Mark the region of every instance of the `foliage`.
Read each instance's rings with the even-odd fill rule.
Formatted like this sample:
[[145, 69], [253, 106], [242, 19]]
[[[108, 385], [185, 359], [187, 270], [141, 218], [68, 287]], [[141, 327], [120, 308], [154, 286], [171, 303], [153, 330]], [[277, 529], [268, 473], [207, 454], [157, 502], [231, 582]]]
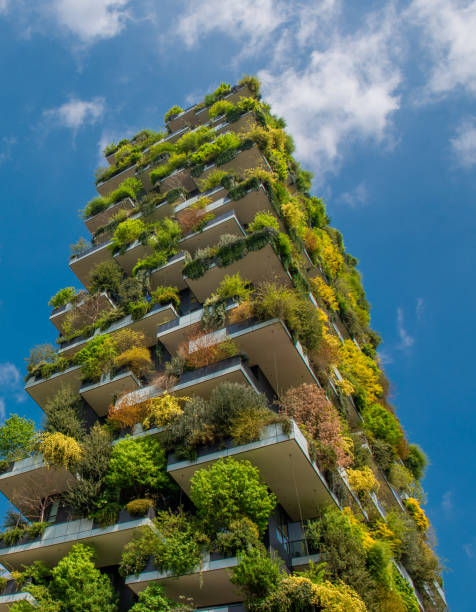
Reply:
[[316, 309], [309, 301], [299, 296], [293, 290], [278, 285], [272, 282], [265, 282], [257, 288], [254, 301], [254, 310], [257, 317], [262, 320], [267, 320], [273, 318], [278, 318], [283, 320], [290, 331], [308, 350], [316, 350], [321, 340], [322, 334], [322, 324]]
[[232, 569], [232, 574], [230, 579], [232, 583], [240, 587], [247, 601], [259, 600], [264, 598], [276, 591], [281, 579], [281, 568], [282, 562], [275, 556], [270, 556], [260, 547], [255, 547], [242, 552], [239, 558], [239, 565]]
[[217, 289], [216, 294], [218, 299], [224, 300], [232, 298], [240, 301], [249, 299], [251, 293], [248, 282], [242, 279], [239, 273], [232, 275], [226, 275], [220, 283]]
[[397, 568], [394, 565], [393, 570], [393, 579], [394, 587], [403, 603], [405, 608], [405, 612], [420, 612], [420, 607], [416, 598], [413, 590], [411, 586], [400, 574]]
[[352, 454], [348, 440], [344, 437], [342, 425], [339, 415], [335, 407], [330, 403], [322, 389], [314, 385], [304, 383], [298, 387], [288, 389], [281, 400], [281, 407], [286, 415], [294, 418], [298, 424], [303, 426], [308, 434], [319, 442], [317, 451], [321, 456], [321, 460], [327, 459], [331, 464], [336, 462], [339, 466], [348, 467], [352, 461]]
[[363, 417], [366, 431], [372, 435], [385, 441], [394, 447], [398, 444], [402, 437], [402, 432], [400, 424], [394, 415], [386, 408], [380, 404], [373, 404], [366, 407], [363, 412]]
[[246, 551], [253, 547], [258, 546], [259, 540], [259, 531], [257, 526], [248, 517], [243, 518], [231, 521], [228, 530], [218, 532], [214, 544], [217, 550], [226, 557], [235, 556], [243, 551]]
[[72, 468], [81, 460], [83, 451], [80, 444], [75, 439], [60, 432], [47, 432], [40, 435], [39, 450], [42, 454], [46, 462], [57, 466], [61, 466], [68, 470]]
[[163, 305], [171, 303], [177, 308], [181, 307], [180, 306], [180, 299], [178, 295], [178, 291], [177, 287], [167, 286], [160, 286], [150, 293], [153, 304], [158, 303]]
[[178, 347], [178, 355], [184, 359], [185, 366], [189, 369], [194, 369], [208, 366], [238, 354], [239, 350], [237, 345], [232, 339], [228, 338], [219, 342], [216, 341], [212, 334], [210, 334], [199, 331], [193, 334]]
[[164, 117], [164, 122], [166, 123], [172, 118], [176, 115], [180, 114], [184, 109], [178, 105], [174, 105], [167, 111]]
[[77, 243], [70, 245], [71, 258], [79, 257], [82, 255], [90, 248], [91, 244], [90, 242], [81, 237]]
[[151, 508], [153, 508], [154, 504], [153, 500], [147, 498], [142, 499], [135, 499], [126, 504], [126, 509], [128, 513], [132, 516], [140, 516], [138, 517], [146, 516]]
[[265, 212], [258, 212], [255, 216], [253, 220], [248, 227], [248, 231], [252, 232], [264, 229], [269, 228], [279, 231], [279, 224], [277, 218], [273, 214]]
[[198, 516], [203, 522], [204, 529], [210, 534], [216, 533], [220, 529], [226, 529], [230, 527], [231, 521], [240, 517], [246, 517], [253, 521], [258, 526], [260, 533], [264, 533], [267, 526], [268, 518], [276, 503], [275, 495], [268, 493], [266, 486], [261, 482], [259, 472], [249, 461], [240, 462], [230, 458], [217, 461], [207, 469], [202, 469], [195, 472], [191, 480], [190, 497], [196, 507]]
[[76, 296], [77, 292], [74, 287], [67, 287], [60, 290], [52, 297], [50, 299], [48, 303], [53, 309], [56, 309], [66, 305]]
[[167, 424], [173, 419], [179, 417], [183, 414], [182, 403], [189, 401], [189, 397], [178, 397], [169, 395], [166, 391], [162, 396], [150, 399], [145, 402], [145, 415], [143, 421], [144, 428], [148, 429], [153, 426], [157, 427], [161, 427]]
[[182, 603], [179, 604], [168, 598], [165, 594], [163, 587], [158, 584], [151, 584], [143, 591], [138, 594], [138, 603], [134, 604], [130, 610], [130, 612], [167, 612], [171, 611], [178, 612], [192, 612], [192, 607]]
[[47, 418], [44, 426], [44, 430], [49, 433], [58, 432], [70, 437], [80, 440], [84, 434], [84, 422], [81, 417], [81, 400], [70, 386], [62, 386], [46, 403], [44, 410]]
[[112, 491], [116, 491], [124, 495], [129, 491], [134, 491], [135, 495], [148, 493], [154, 495], [163, 490], [171, 488], [171, 482], [166, 471], [166, 459], [164, 451], [157, 440], [152, 438], [138, 439], [126, 438], [118, 442], [112, 449], [108, 467], [104, 480], [106, 487]]
[[145, 526], [134, 531], [132, 539], [124, 546], [122, 553], [121, 562], [119, 568], [119, 572], [121, 576], [125, 577], [132, 574], [137, 575], [144, 570], [150, 557], [154, 552], [157, 539], [156, 533], [152, 531], [149, 527]]
[[30, 451], [30, 445], [35, 435], [35, 426], [32, 420], [13, 414], [6, 420], [0, 428], [0, 456], [3, 461], [14, 461], [26, 457]]
[[351, 340], [347, 340], [339, 347], [339, 370], [342, 376], [350, 382], [352, 386], [354, 395], [360, 398], [364, 405], [375, 403], [382, 394], [383, 390], [379, 380], [379, 371], [375, 362], [364, 354]]
[[148, 373], [152, 368], [152, 362], [149, 349], [138, 346], [134, 346], [122, 352], [114, 358], [114, 366], [118, 368], [127, 367], [137, 376], [141, 377]]
[[317, 276], [310, 279], [311, 288], [314, 295], [316, 299], [320, 304], [325, 306], [329, 310], [334, 311], [334, 312], [338, 310], [338, 303], [334, 291], [321, 277]]
[[428, 460], [425, 454], [418, 445], [410, 444], [409, 451], [408, 455], [404, 461], [406, 466], [416, 480], [421, 480], [424, 474], [425, 468], [428, 462]]
[[159, 512], [154, 522], [160, 535], [154, 547], [154, 563], [159, 571], [168, 571], [177, 577], [190, 571], [199, 565], [201, 560], [201, 547], [208, 542], [208, 538], [200, 531], [195, 520], [180, 509], [177, 513], [163, 511]]
[[124, 273], [117, 263], [114, 261], [103, 261], [98, 264], [91, 272], [89, 279], [89, 289], [91, 293], [95, 293], [104, 291], [113, 296], [118, 296]]
[[414, 498], [410, 498], [405, 499], [404, 503], [407, 509], [413, 518], [419, 530], [423, 532], [427, 530], [429, 526], [429, 522], [423, 509], [422, 509], [418, 500]]
[[117, 353], [114, 341], [110, 335], [104, 334], [92, 338], [76, 355], [76, 362], [81, 365], [82, 376], [86, 379], [90, 379], [95, 380], [99, 378], [113, 367]]
[[347, 473], [350, 486], [356, 493], [360, 494], [365, 493], [369, 493], [379, 488], [379, 484], [372, 470], [369, 466], [365, 466], [361, 469], [348, 469]]

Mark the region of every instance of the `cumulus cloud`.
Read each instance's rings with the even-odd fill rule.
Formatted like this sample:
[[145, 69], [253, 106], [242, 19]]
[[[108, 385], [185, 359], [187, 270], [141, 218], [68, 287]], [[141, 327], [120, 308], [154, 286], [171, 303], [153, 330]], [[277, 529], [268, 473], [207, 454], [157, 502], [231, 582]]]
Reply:
[[367, 202], [368, 198], [368, 190], [365, 182], [361, 182], [356, 186], [354, 190], [344, 193], [337, 199], [352, 208], [357, 208], [363, 205]]
[[235, 39], [248, 39], [251, 49], [260, 42], [264, 42], [274, 30], [284, 22], [288, 14], [289, 10], [285, 2], [269, 0], [220, 0], [206, 0], [197, 5], [196, 1], [192, 0], [187, 3], [178, 20], [176, 28], [177, 35], [181, 37], [189, 47], [196, 45], [200, 39], [213, 32], [225, 33]]
[[102, 116], [104, 112], [105, 104], [104, 98], [96, 97], [89, 101], [72, 98], [71, 100], [56, 108], [46, 110], [43, 114], [44, 118], [50, 121], [54, 121], [57, 125], [68, 128], [76, 131], [84, 125], [96, 123]]
[[429, 51], [432, 57], [432, 63], [428, 83], [428, 91], [433, 94], [444, 94], [456, 88], [464, 88], [472, 94], [476, 94], [476, 1], [458, 0], [413, 0], [408, 11], [409, 20], [421, 28], [420, 38]]
[[50, 8], [59, 25], [79, 38], [81, 42], [88, 44], [101, 39], [109, 39], [119, 34], [124, 28], [128, 14], [125, 9], [130, 0], [52, 0]]
[[284, 117], [295, 139], [298, 155], [319, 170], [328, 170], [341, 159], [343, 145], [358, 138], [381, 142], [391, 122], [393, 113], [400, 108], [400, 99], [397, 91], [401, 80], [400, 71], [391, 58], [393, 33], [390, 17], [370, 23], [353, 36], [343, 36], [335, 33], [325, 48], [312, 50], [308, 63], [301, 68], [293, 66], [280, 70], [278, 65], [274, 70], [263, 70], [258, 74], [262, 81], [265, 97], [273, 105], [273, 110]]
[[408, 332], [405, 327], [404, 320], [404, 314], [403, 309], [399, 307], [397, 310], [397, 329], [400, 340], [399, 348], [404, 349], [408, 349], [412, 347], [414, 343], [414, 339]]
[[15, 387], [19, 384], [20, 380], [20, 374], [18, 369], [13, 363], [9, 362], [0, 363], [0, 387], [4, 387], [11, 388]]
[[472, 117], [464, 120], [456, 130], [456, 135], [451, 141], [452, 148], [459, 164], [464, 167], [468, 168], [476, 165], [476, 118]]

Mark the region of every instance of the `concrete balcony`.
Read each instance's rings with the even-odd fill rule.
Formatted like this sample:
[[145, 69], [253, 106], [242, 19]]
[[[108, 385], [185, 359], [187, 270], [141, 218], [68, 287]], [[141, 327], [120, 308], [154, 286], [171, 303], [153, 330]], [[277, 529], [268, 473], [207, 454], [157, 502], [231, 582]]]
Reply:
[[[257, 190], [253, 189], [247, 192], [245, 196], [238, 200], [233, 200], [226, 196], [226, 192], [223, 187], [216, 188], [213, 192], [214, 200], [206, 206], [205, 211], [214, 213], [220, 215], [233, 211], [242, 225], [247, 225], [252, 222], [257, 212], [265, 212], [276, 215], [276, 212], [271, 203], [264, 187], [261, 185]], [[190, 206], [193, 202], [187, 200], [175, 208], [175, 213], [178, 213]], [[201, 197], [210, 197], [204, 192]], [[282, 226], [281, 222], [278, 218], [278, 223]], [[193, 200], [199, 199], [197, 195]]]
[[258, 365], [278, 396], [290, 387], [298, 386], [303, 383], [319, 384], [307, 358], [299, 342], [294, 342], [284, 323], [277, 318], [262, 322], [251, 319], [229, 326], [226, 330], [226, 337], [235, 341], [241, 351], [248, 356], [251, 366]]
[[201, 566], [189, 573], [181, 576], [174, 576], [172, 572], [160, 572], [156, 570], [142, 572], [137, 576], [128, 576], [124, 583], [136, 593], [143, 591], [147, 586], [157, 583], [164, 587], [167, 596], [177, 601], [183, 596], [192, 598], [196, 606], [214, 606], [242, 601], [243, 596], [236, 586], [230, 582], [230, 571], [239, 564], [236, 557], [224, 559], [211, 560], [208, 553], [202, 561]]
[[291, 286], [292, 282], [290, 276], [283, 266], [281, 261], [272, 246], [268, 244], [260, 250], [250, 252], [242, 258], [225, 267], [220, 267], [215, 264], [211, 265], [204, 275], [196, 279], [185, 277], [185, 282], [194, 294], [199, 302], [203, 303], [209, 295], [215, 291], [226, 275], [232, 275], [239, 273], [242, 279], [257, 285], [264, 280], [273, 281], [284, 286]]
[[261, 168], [267, 170], [271, 169], [267, 161], [260, 151], [257, 145], [253, 145], [250, 149], [246, 149], [240, 152], [230, 161], [218, 166], [214, 163], [205, 166], [203, 173], [195, 179], [196, 188], [200, 188], [202, 181], [207, 179], [210, 174], [217, 170], [221, 170], [225, 171], [234, 172], [240, 177], [244, 179], [246, 170], [256, 168]]
[[223, 606], [216, 606], [197, 609], [193, 612], [246, 612], [246, 609], [242, 603], [238, 603], [236, 604], [231, 604]]
[[[197, 104], [195, 104], [174, 117], [167, 122], [168, 129], [173, 133], [187, 126], [194, 126], [201, 125], [209, 121], [208, 107], [201, 107]], [[245, 85], [233, 88], [233, 91], [223, 98], [223, 99], [235, 104], [243, 97], [253, 97], [253, 94], [248, 87]]]
[[13, 462], [7, 471], [0, 475], [0, 490], [10, 501], [17, 508], [28, 518], [35, 520], [31, 515], [31, 509], [25, 498], [40, 499], [48, 495], [58, 494], [64, 492], [70, 484], [74, 482], [74, 478], [68, 471], [61, 467], [48, 465], [43, 459], [42, 455], [35, 455]]
[[[253, 374], [246, 364], [240, 356], [236, 356], [224, 360], [214, 364], [183, 373], [178, 379], [176, 384], [170, 389], [168, 389], [169, 393], [180, 396], [198, 395], [206, 399], [217, 385], [223, 382], [233, 382], [248, 385], [258, 393], [258, 385]], [[152, 398], [157, 397], [163, 394], [164, 390], [156, 385], [150, 385], [125, 395], [123, 400], [132, 403], [139, 403]], [[115, 406], [120, 407], [121, 399]]]
[[69, 264], [72, 271], [84, 287], [88, 287], [90, 282], [90, 274], [96, 265], [104, 261], [113, 261], [113, 257], [109, 247], [109, 242], [108, 242], [93, 246], [81, 254], [70, 259]]
[[287, 542], [287, 547], [289, 558], [289, 565], [293, 571], [297, 570], [301, 571], [307, 569], [310, 563], [318, 564], [321, 560], [320, 556], [317, 552], [305, 538], [297, 540], [291, 540]]
[[165, 217], [171, 217], [185, 208], [187, 208], [195, 203], [203, 197], [207, 197], [212, 202], [223, 196], [225, 192], [223, 187], [220, 186], [187, 199], [182, 195], [177, 198], [173, 203], [165, 200], [157, 205], [154, 210], [145, 218], [149, 222], [155, 222], [159, 221]]
[[88, 341], [94, 337], [115, 332], [122, 329], [128, 329], [132, 331], [142, 332], [144, 334], [146, 346], [152, 346], [156, 340], [156, 334], [158, 326], [177, 317], [177, 312], [172, 304], [168, 304], [164, 306], [159, 304], [154, 304], [149, 312], [140, 319], [134, 320], [131, 315], [127, 315], [121, 319], [111, 324], [106, 330], [97, 329], [93, 335], [89, 336], [81, 336], [61, 345], [58, 353], [62, 356], [70, 358], [86, 345]]
[[38, 607], [38, 603], [34, 597], [29, 592], [18, 592], [18, 588], [15, 581], [12, 580], [8, 582], [6, 587], [0, 597], [0, 612], [8, 612], [13, 604], [23, 602], [27, 603], [35, 608]]
[[93, 234], [98, 228], [107, 224], [111, 219], [115, 215], [121, 210], [129, 211], [134, 209], [138, 206], [131, 198], [126, 198], [122, 200], [114, 203], [104, 210], [94, 215], [87, 217], [84, 221], [87, 228]]
[[136, 169], [136, 163], [124, 169], [116, 174], [105, 180], [97, 184], [96, 188], [99, 194], [104, 197], [108, 195], [113, 191], [118, 188], [121, 183], [126, 179], [134, 176]]
[[0, 547], [0, 562], [6, 566], [15, 569], [20, 569], [22, 565], [28, 565], [39, 559], [46, 563], [50, 567], [54, 565], [68, 553], [73, 545], [77, 543], [92, 544], [97, 552], [97, 566], [102, 567], [119, 564], [123, 548], [131, 539], [136, 529], [145, 526], [155, 529], [151, 518], [133, 518], [123, 510], [120, 514], [118, 522], [113, 525], [105, 527], [100, 527], [92, 520], [85, 518], [62, 523], [58, 523], [48, 526], [41, 537], [8, 547]]
[[78, 392], [81, 384], [81, 370], [80, 366], [73, 366], [54, 374], [47, 378], [43, 378], [31, 377], [25, 385], [25, 389], [32, 399], [43, 409], [47, 402], [64, 385], [70, 386], [74, 392]]
[[82, 397], [90, 406], [99, 417], [107, 415], [109, 407], [113, 402], [115, 398], [127, 393], [141, 389], [141, 383], [131, 371], [127, 370], [113, 375], [110, 374], [103, 376], [99, 382], [91, 383], [83, 383], [80, 389], [80, 393]]
[[[86, 320], [80, 317], [87, 307], [84, 299], [77, 303], [71, 303], [71, 302], [60, 308], [55, 309], [50, 316], [50, 320], [59, 332], [61, 332], [65, 321], [69, 314], [74, 311], [79, 315], [76, 323], [79, 328], [82, 325], [86, 324]], [[105, 292], [103, 292], [93, 297], [96, 300], [97, 312], [107, 309], [111, 309], [116, 307], [114, 303]]]
[[187, 285], [183, 277], [182, 270], [186, 262], [186, 254], [182, 251], [171, 257], [167, 263], [154, 269], [150, 273], [150, 278], [151, 290], [155, 290], [159, 285], [168, 286], [175, 286], [180, 290], [186, 289]]
[[259, 440], [248, 444], [233, 446], [217, 449], [204, 449], [198, 453], [197, 459], [193, 461], [176, 461], [173, 456], [169, 457], [167, 471], [188, 495], [190, 491], [190, 482], [193, 475], [197, 470], [208, 467], [220, 459], [230, 457], [239, 460], [248, 460], [258, 468], [263, 479], [276, 496], [279, 502], [292, 520], [296, 521], [315, 517], [319, 506], [328, 504], [340, 506], [315, 462], [310, 457], [307, 441], [295, 422], [291, 419], [290, 433], [285, 433], [281, 424], [269, 425], [263, 429]]

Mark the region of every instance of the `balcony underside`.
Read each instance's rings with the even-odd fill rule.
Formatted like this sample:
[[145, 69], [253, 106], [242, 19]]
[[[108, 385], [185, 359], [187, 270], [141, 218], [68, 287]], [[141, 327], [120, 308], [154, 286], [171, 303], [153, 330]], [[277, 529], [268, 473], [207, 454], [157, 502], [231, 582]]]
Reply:
[[154, 290], [161, 285], [166, 286], [175, 286], [180, 290], [186, 289], [187, 285], [182, 274], [182, 270], [185, 263], [185, 253], [181, 252], [172, 257], [167, 263], [151, 271], [150, 276], [151, 289]]
[[118, 188], [121, 183], [126, 179], [134, 176], [136, 170], [136, 166], [135, 164], [127, 168], [103, 182], [98, 184], [96, 188], [99, 194], [104, 197], [108, 195], [113, 191]]
[[129, 576], [125, 582], [136, 594], [142, 591], [150, 584], [159, 584], [163, 586], [167, 596], [179, 602], [181, 596], [192, 598], [195, 606], [211, 606], [241, 601], [243, 597], [238, 588], [230, 582], [230, 570], [238, 564], [238, 560], [234, 557], [227, 559], [204, 562], [202, 566], [192, 573], [177, 577], [155, 571], [144, 572], [138, 576]]
[[245, 233], [234, 213], [233, 209], [230, 210], [209, 222], [202, 231], [198, 231], [190, 234], [181, 240], [179, 244], [180, 248], [193, 254], [199, 249], [216, 245], [223, 234], [228, 234], [236, 236], [240, 238], [244, 237]]
[[129, 371], [118, 374], [113, 377], [106, 376], [99, 382], [82, 386], [80, 390], [81, 395], [99, 417], [107, 415], [109, 407], [113, 403], [114, 399], [126, 393], [134, 391], [140, 388], [140, 381], [136, 378], [132, 372]]
[[131, 198], [126, 198], [111, 205], [103, 211], [85, 219], [85, 224], [88, 230], [93, 233], [100, 227], [107, 225], [113, 216], [117, 214], [121, 210], [133, 210], [136, 206]]
[[85, 288], [89, 287], [90, 281], [90, 275], [92, 271], [96, 266], [98, 264], [104, 261], [112, 261], [114, 260], [111, 252], [108, 247], [108, 243], [100, 245], [94, 250], [70, 261], [69, 265], [72, 271]]
[[193, 475], [197, 470], [205, 468], [224, 457], [232, 457], [237, 460], [248, 460], [258, 468], [262, 477], [292, 520], [310, 519], [317, 515], [319, 506], [332, 504], [337, 506], [337, 501], [331, 492], [315, 463], [310, 459], [307, 442], [296, 424], [291, 420], [292, 427], [289, 435], [283, 432], [282, 426], [278, 424], [267, 426], [262, 433], [261, 439], [251, 443], [213, 451], [199, 456], [195, 461], [181, 461], [168, 464], [168, 472], [186, 493], [190, 493], [190, 482]]
[[256, 145], [255, 145], [249, 149], [243, 150], [230, 161], [218, 166], [216, 164], [212, 164], [206, 168], [202, 174], [196, 179], [196, 185], [199, 188], [203, 181], [207, 179], [211, 174], [217, 170], [237, 173], [238, 177], [245, 178], [245, 171], [249, 169], [261, 168], [269, 171], [269, 167], [264, 157]]
[[96, 567], [102, 567], [119, 564], [123, 548], [131, 539], [135, 530], [143, 526], [152, 526], [152, 521], [148, 518], [139, 519], [102, 528], [93, 528], [93, 521], [86, 519], [51, 525], [47, 527], [41, 539], [6, 548], [0, 549], [0, 562], [9, 568], [18, 569], [23, 565], [28, 565], [39, 559], [49, 566], [53, 566], [69, 552], [75, 543], [92, 544], [97, 554]]
[[70, 484], [74, 482], [73, 476], [63, 468], [46, 464], [41, 456], [39, 455], [14, 462], [13, 470], [0, 475], [0, 491], [28, 518], [35, 520], [29, 500], [38, 500], [45, 496], [64, 492]]
[[13, 593], [8, 595], [4, 595], [0, 596], [0, 612], [9, 612], [10, 608], [14, 603], [23, 602], [31, 604], [35, 609], [38, 605], [38, 604], [35, 598], [29, 593], [23, 592], [18, 593]]
[[64, 385], [70, 386], [73, 392], [78, 392], [81, 384], [81, 370], [80, 366], [74, 366], [62, 372], [59, 372], [45, 379], [31, 380], [26, 383], [25, 389], [32, 399], [42, 408], [44, 408], [48, 400]]
[[215, 291], [226, 275], [233, 275], [239, 273], [242, 279], [257, 285], [264, 280], [271, 281], [284, 286], [291, 286], [291, 280], [289, 276], [271, 245], [268, 245], [257, 251], [250, 252], [243, 258], [225, 267], [220, 267], [216, 265], [212, 265], [201, 278], [195, 279], [185, 278], [185, 281], [198, 300], [203, 303], [209, 295]]

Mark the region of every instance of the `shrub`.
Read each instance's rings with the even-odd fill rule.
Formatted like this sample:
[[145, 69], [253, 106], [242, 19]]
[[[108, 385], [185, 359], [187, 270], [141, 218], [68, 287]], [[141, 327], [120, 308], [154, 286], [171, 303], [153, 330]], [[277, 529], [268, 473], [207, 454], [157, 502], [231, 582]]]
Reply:
[[50, 299], [48, 303], [53, 309], [56, 309], [66, 305], [77, 295], [77, 290], [73, 287], [67, 287], [60, 290], [52, 297]]
[[273, 214], [265, 212], [260, 212], [255, 215], [253, 220], [248, 227], [248, 231], [251, 232], [258, 231], [266, 228], [270, 228], [279, 231], [279, 224], [277, 218]]
[[366, 431], [375, 437], [383, 440], [394, 447], [399, 443], [402, 438], [402, 432], [400, 424], [394, 415], [386, 408], [380, 404], [373, 404], [364, 408], [363, 417]]
[[394, 566], [392, 570], [393, 574], [393, 580], [394, 586], [404, 604], [405, 612], [420, 612], [420, 607], [414, 593], [413, 589], [409, 583], [401, 576], [396, 566]]
[[178, 604], [166, 596], [163, 587], [158, 584], [151, 584], [143, 591], [138, 594], [138, 603], [134, 604], [130, 610], [133, 612], [167, 612], [171, 611], [178, 612], [192, 612], [193, 607], [182, 603]]
[[49, 522], [41, 521], [32, 523], [25, 529], [25, 533], [32, 539], [38, 538], [42, 536], [45, 530], [49, 526]]
[[145, 300], [146, 299], [142, 299], [136, 302], [130, 302], [127, 307], [127, 309], [133, 320], [136, 321], [142, 318], [149, 312], [150, 308], [150, 303]]
[[243, 281], [239, 273], [232, 275], [225, 275], [225, 276], [218, 287], [216, 293], [217, 298], [224, 300], [233, 298], [239, 301], [248, 300], [251, 292], [248, 281]]
[[161, 491], [171, 488], [171, 482], [166, 470], [166, 457], [163, 449], [157, 440], [152, 438], [138, 439], [127, 438], [118, 442], [112, 449], [108, 467], [104, 479], [106, 487], [112, 491], [120, 492], [123, 496], [132, 490], [135, 495], [147, 493], [156, 494]]
[[413, 518], [419, 530], [423, 532], [427, 530], [429, 526], [429, 522], [423, 509], [422, 509], [418, 500], [410, 497], [403, 501], [407, 509]]
[[314, 296], [319, 303], [329, 310], [334, 312], [338, 310], [338, 303], [334, 291], [321, 277], [317, 276], [310, 279], [311, 288]]
[[178, 291], [177, 287], [167, 286], [160, 286], [150, 293], [152, 300], [152, 304], [158, 303], [164, 305], [170, 303], [174, 304], [175, 308], [180, 308], [180, 299], [178, 295]]
[[281, 407], [286, 415], [294, 418], [298, 424], [304, 426], [306, 432], [313, 438], [319, 441], [324, 455], [321, 460], [330, 455], [335, 457], [335, 461], [339, 466], [348, 467], [352, 461], [352, 456], [349, 441], [344, 438], [341, 420], [336, 409], [327, 398], [323, 390], [315, 385], [304, 383], [298, 387], [288, 389], [281, 400]]
[[160, 535], [154, 547], [154, 563], [159, 571], [170, 571], [176, 577], [187, 573], [197, 567], [201, 562], [201, 547], [208, 542], [208, 538], [199, 530], [195, 521], [181, 510], [174, 514], [166, 511], [159, 512], [157, 517], [154, 521]]
[[258, 546], [259, 542], [259, 531], [256, 525], [249, 519], [244, 517], [230, 522], [229, 530], [219, 532], [214, 543], [218, 551], [226, 557], [234, 556], [238, 553], [249, 550], [250, 548]]
[[263, 599], [276, 591], [281, 580], [281, 567], [282, 563], [276, 556], [270, 556], [260, 547], [256, 547], [242, 553], [239, 558], [239, 565], [232, 569], [232, 574], [230, 579], [233, 584], [239, 586], [248, 601]]
[[180, 114], [184, 109], [178, 105], [174, 105], [167, 111], [164, 117], [164, 122], [166, 123], [172, 118], [176, 115]]
[[2, 460], [9, 462], [24, 458], [30, 453], [30, 446], [35, 434], [35, 426], [32, 420], [20, 417], [15, 413], [8, 418], [0, 428], [0, 456]]
[[379, 488], [379, 484], [372, 470], [369, 466], [365, 466], [361, 469], [348, 469], [347, 473], [350, 486], [357, 494], [369, 493]]
[[124, 274], [122, 270], [115, 261], [103, 261], [98, 264], [91, 272], [89, 279], [89, 289], [91, 293], [105, 291], [114, 296], [118, 295]]
[[154, 504], [153, 500], [146, 498], [142, 499], [135, 499], [126, 504], [126, 509], [128, 513], [132, 516], [136, 516], [141, 517], [146, 516], [151, 508], [153, 508]]
[[103, 375], [110, 371], [113, 366], [117, 354], [115, 344], [112, 336], [105, 334], [93, 338], [77, 353], [75, 359], [77, 363], [81, 365], [81, 372], [84, 379], [90, 379], [94, 380], [98, 379]]
[[47, 463], [63, 467], [68, 470], [73, 468], [81, 459], [83, 454], [82, 446], [73, 438], [58, 432], [53, 433], [44, 433], [40, 435], [39, 450]]
[[146, 401], [144, 406], [145, 414], [143, 421], [144, 428], [148, 429], [153, 426], [157, 427], [161, 427], [167, 424], [173, 419], [179, 417], [183, 414], [181, 403], [190, 401], [188, 397], [181, 397], [171, 396], [166, 392], [161, 396]]
[[360, 351], [353, 341], [347, 340], [339, 348], [339, 370], [343, 377], [347, 379], [351, 384], [353, 388], [353, 392], [360, 400], [364, 404], [374, 404], [383, 393], [383, 389], [380, 383], [379, 371], [375, 362]]
[[149, 559], [154, 552], [157, 539], [156, 533], [149, 528], [144, 526], [134, 531], [132, 538], [123, 548], [119, 572], [121, 576], [125, 577], [132, 574], [137, 575], [142, 572], [145, 568]]
[[259, 472], [249, 461], [239, 462], [231, 458], [218, 461], [207, 469], [202, 469], [195, 472], [191, 480], [190, 497], [197, 509], [197, 515], [203, 522], [204, 529], [211, 535], [222, 529], [229, 528], [231, 521], [241, 517], [246, 517], [253, 521], [258, 527], [261, 534], [265, 532], [269, 516], [276, 504], [276, 500], [273, 494], [268, 493], [266, 485], [261, 482]]
[[127, 219], [119, 224], [114, 232], [111, 243], [111, 248], [113, 252], [122, 251], [130, 244], [139, 238], [146, 230], [146, 224], [140, 219]]
[[109, 207], [110, 203], [109, 198], [105, 198], [101, 196], [98, 196], [90, 200], [82, 212], [83, 218], [88, 219], [86, 218], [91, 217], [105, 210]]
[[14, 546], [18, 543], [25, 534], [25, 529], [22, 527], [18, 527], [9, 530], [3, 533], [2, 537], [4, 545], [9, 547]]
[[65, 435], [80, 440], [84, 434], [84, 423], [81, 417], [81, 401], [78, 395], [68, 386], [62, 386], [46, 403], [44, 410], [47, 418], [44, 427], [45, 431], [50, 433], [59, 432]]
[[226, 339], [221, 342], [216, 342], [215, 338], [210, 334], [199, 331], [190, 335], [188, 339], [179, 346], [178, 351], [178, 355], [184, 359], [184, 363], [187, 368], [194, 369], [204, 367], [218, 362], [238, 354], [238, 348], [235, 342], [231, 339]]
[[152, 368], [152, 361], [149, 349], [144, 347], [136, 346], [121, 352], [114, 360], [114, 366], [118, 368], [127, 367], [137, 376], [141, 377], [146, 375]]
[[428, 462], [428, 460], [425, 454], [419, 446], [412, 443], [409, 448], [409, 452], [407, 457], [404, 461], [406, 466], [416, 480], [421, 480], [424, 474], [425, 468]]

